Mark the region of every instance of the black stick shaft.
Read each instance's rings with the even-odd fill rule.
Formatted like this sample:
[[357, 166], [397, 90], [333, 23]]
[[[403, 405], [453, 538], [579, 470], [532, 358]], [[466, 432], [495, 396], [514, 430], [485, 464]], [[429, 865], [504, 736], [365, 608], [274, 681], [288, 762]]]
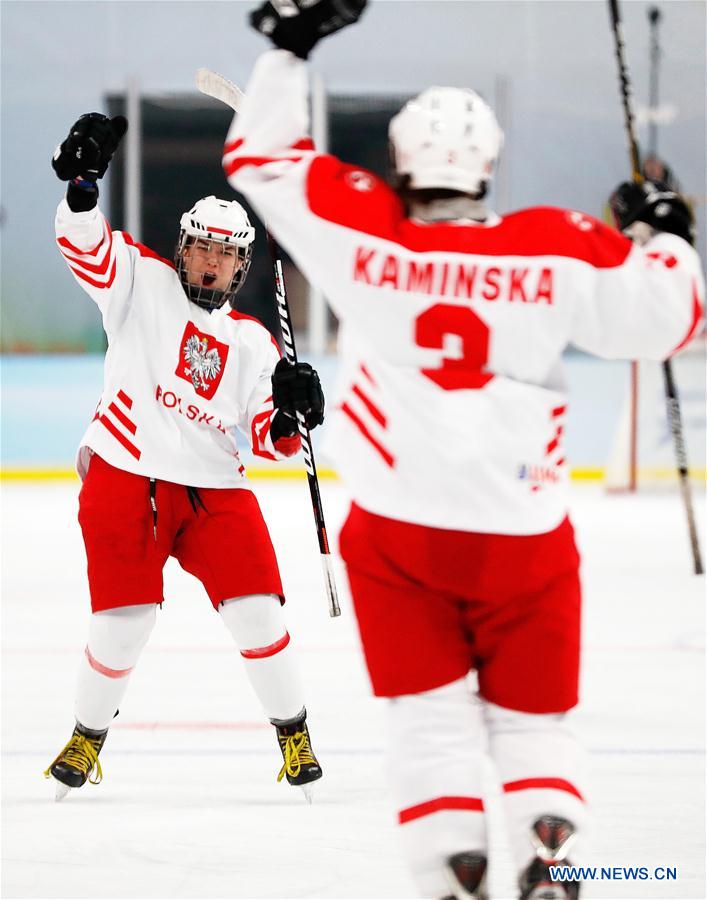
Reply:
[[649, 123], [648, 152], [652, 155], [657, 154], [658, 147], [657, 122], [657, 116], [659, 100], [659, 67], [661, 54], [659, 41], [658, 28], [661, 16], [660, 11], [656, 6], [648, 11], [651, 38], [650, 45], [649, 107], [650, 115]]
[[[679, 400], [672, 367], [671, 360], [665, 360], [662, 365], [668, 420], [673, 439], [676, 462], [681, 494], [686, 515], [695, 575], [704, 573], [690, 487], [686, 445]], [[624, 114], [624, 122], [628, 141], [633, 179], [640, 184], [644, 180], [641, 172], [639, 151], [635, 133], [635, 123], [631, 103], [631, 86], [625, 56], [625, 46], [619, 8], [618, 0], [608, 0], [619, 78], [620, 90]]]
[[[297, 417], [298, 428], [302, 442], [302, 448], [320, 552], [322, 557], [330, 616], [335, 617], [340, 615], [338, 595], [334, 578], [329, 545], [311, 438], [303, 415], [298, 412]], [[287, 360], [293, 365], [297, 363], [297, 357], [294, 334], [287, 296], [279, 248], [273, 236], [268, 232], [267, 237], [274, 277], [276, 293], [276, 299]]]

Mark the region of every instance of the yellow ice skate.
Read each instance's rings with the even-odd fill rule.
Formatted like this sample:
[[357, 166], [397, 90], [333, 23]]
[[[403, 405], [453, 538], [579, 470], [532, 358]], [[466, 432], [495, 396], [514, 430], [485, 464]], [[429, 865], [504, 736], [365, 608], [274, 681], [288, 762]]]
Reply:
[[102, 770], [98, 757], [107, 736], [108, 730], [94, 731], [83, 727], [77, 722], [70, 740], [56, 758], [44, 772], [46, 778], [53, 777], [57, 782], [55, 799], [59, 801], [67, 795], [70, 789], [81, 787], [87, 780], [93, 784], [98, 784], [102, 779]]

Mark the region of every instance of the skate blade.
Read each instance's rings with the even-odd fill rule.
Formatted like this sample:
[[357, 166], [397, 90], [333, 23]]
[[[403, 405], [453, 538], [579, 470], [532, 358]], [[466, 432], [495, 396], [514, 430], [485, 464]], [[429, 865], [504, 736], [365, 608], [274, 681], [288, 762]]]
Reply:
[[71, 787], [55, 779], [56, 784], [55, 791], [55, 802], [60, 802], [67, 796], [71, 789]]
[[300, 785], [300, 787], [308, 805], [312, 805], [314, 794], [314, 783], [307, 783], [309, 784]]

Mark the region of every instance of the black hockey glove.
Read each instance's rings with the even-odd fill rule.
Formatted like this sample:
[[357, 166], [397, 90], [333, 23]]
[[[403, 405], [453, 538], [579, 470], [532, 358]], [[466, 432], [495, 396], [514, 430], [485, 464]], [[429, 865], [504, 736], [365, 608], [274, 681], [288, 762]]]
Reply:
[[283, 358], [278, 363], [272, 375], [273, 406], [279, 411], [271, 424], [271, 434], [273, 442], [282, 437], [292, 436], [297, 433], [296, 412], [302, 413], [308, 429], [312, 429], [323, 423], [325, 401], [318, 374], [308, 363], [299, 363], [293, 365]]
[[617, 187], [608, 200], [618, 228], [623, 231], [635, 222], [639, 221], [647, 224], [656, 231], [668, 232], [682, 237], [690, 243], [694, 244], [694, 222], [692, 214], [684, 199], [678, 194], [659, 183], [645, 181], [640, 185], [635, 182], [624, 182]]
[[357, 21], [365, 8], [367, 0], [268, 0], [250, 14], [251, 26], [267, 37], [278, 48], [290, 51], [302, 59], [307, 59], [309, 53], [320, 39], [341, 29]]
[[76, 212], [91, 209], [96, 205], [98, 195], [97, 180], [102, 178], [114, 153], [127, 129], [127, 120], [122, 115], [111, 119], [99, 113], [89, 113], [83, 115], [74, 123], [65, 141], [56, 149], [52, 161], [52, 166], [57, 176], [61, 180], [70, 182], [67, 188], [67, 201], [71, 209]]

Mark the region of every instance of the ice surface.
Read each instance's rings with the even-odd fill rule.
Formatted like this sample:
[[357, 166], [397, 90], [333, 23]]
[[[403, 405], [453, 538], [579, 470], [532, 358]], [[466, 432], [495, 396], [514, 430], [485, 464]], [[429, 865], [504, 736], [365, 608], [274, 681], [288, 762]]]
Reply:
[[[3, 896], [61, 898], [400, 898], [416, 896], [398, 849], [395, 819], [383, 778], [382, 704], [370, 697], [343, 573], [337, 569], [343, 612], [340, 619], [329, 619], [306, 483], [261, 481], [254, 483], [278, 550], [288, 601], [288, 624], [305, 673], [312, 740], [326, 772], [310, 808], [298, 790], [274, 782], [280, 763], [271, 728], [265, 724], [229, 637], [199, 584], [170, 560], [165, 577], [166, 602], [103, 752], [105, 782], [73, 792], [59, 805], [41, 773], [71, 734], [75, 671], [85, 642], [88, 597], [74, 483], [6, 484], [3, 491]], [[588, 883], [583, 896], [602, 898], [704, 898], [704, 580], [692, 576], [682, 511], [676, 495], [605, 497], [597, 488], [575, 491], [575, 521], [584, 558], [585, 608], [583, 703], [572, 723], [591, 751], [594, 773], [591, 797], [596, 820], [587, 861], [606, 866], [676, 866], [678, 881]], [[495, 900], [513, 897], [513, 877], [490, 784], [494, 857], [490, 882]], [[321, 488], [330, 530], [334, 535], [347, 507], [342, 487], [327, 481]]]

